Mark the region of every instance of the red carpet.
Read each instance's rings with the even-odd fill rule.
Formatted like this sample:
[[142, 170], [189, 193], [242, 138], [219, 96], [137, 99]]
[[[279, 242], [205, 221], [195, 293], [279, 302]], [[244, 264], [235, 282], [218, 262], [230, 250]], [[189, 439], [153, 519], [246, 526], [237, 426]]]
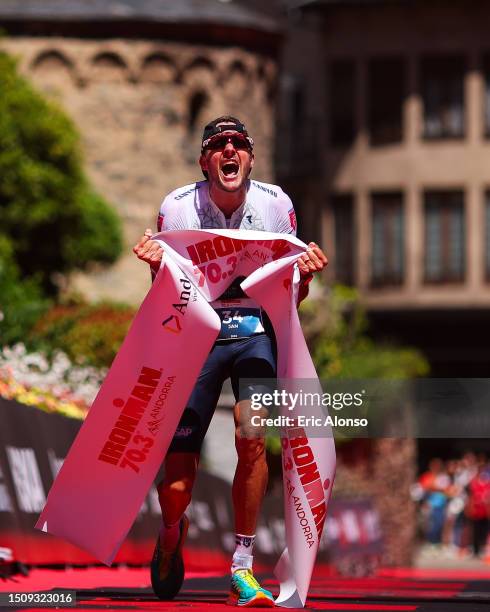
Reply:
[[[342, 612], [376, 611], [381, 612], [488, 612], [490, 608], [490, 572], [484, 570], [471, 572], [414, 570], [409, 569], [383, 570], [375, 576], [367, 578], [334, 577], [328, 568], [317, 568], [312, 581], [307, 607], [311, 610], [328, 610]], [[228, 586], [228, 577], [211, 572], [187, 572], [183, 589], [174, 602], [160, 602], [154, 596], [150, 588], [148, 568], [119, 568], [92, 567], [85, 569], [50, 570], [38, 568], [32, 569], [28, 576], [15, 575], [12, 579], [0, 581], [0, 592], [32, 592], [44, 590], [77, 590], [77, 609], [90, 610], [170, 610], [185, 608], [193, 611], [221, 609], [226, 612], [225, 603]], [[262, 582], [277, 594], [277, 582], [265, 576]]]

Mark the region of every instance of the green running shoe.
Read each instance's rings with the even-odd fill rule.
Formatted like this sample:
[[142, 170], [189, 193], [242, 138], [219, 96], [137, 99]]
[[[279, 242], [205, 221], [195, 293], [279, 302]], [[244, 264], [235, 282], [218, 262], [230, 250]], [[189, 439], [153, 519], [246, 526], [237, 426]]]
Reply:
[[179, 525], [180, 533], [178, 542], [175, 551], [168, 552], [163, 550], [160, 543], [160, 537], [158, 537], [154, 553], [151, 564], [151, 581], [153, 590], [156, 596], [161, 600], [171, 600], [177, 595], [183, 583], [185, 570], [182, 555], [183, 546], [187, 533], [189, 525], [189, 519], [184, 515], [181, 520]]
[[236, 605], [242, 607], [274, 607], [274, 600], [271, 592], [262, 588], [253, 575], [252, 569], [239, 569], [232, 574], [231, 583], [231, 591], [228, 599], [226, 603], [229, 605]]

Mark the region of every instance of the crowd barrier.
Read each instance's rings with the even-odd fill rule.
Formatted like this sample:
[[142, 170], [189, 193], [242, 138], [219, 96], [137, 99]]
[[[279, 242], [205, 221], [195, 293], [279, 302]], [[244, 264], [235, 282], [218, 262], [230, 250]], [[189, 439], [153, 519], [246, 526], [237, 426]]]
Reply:
[[[90, 555], [66, 542], [34, 529], [34, 525], [45, 503], [48, 491], [81, 425], [80, 421], [0, 398], [0, 548], [11, 549], [15, 560], [32, 565], [57, 564], [83, 565], [97, 563]], [[188, 514], [191, 520], [186, 549], [187, 558], [192, 568], [218, 568], [226, 565], [235, 546], [231, 500], [231, 488], [229, 483], [203, 469], [199, 475]], [[334, 498], [331, 503], [319, 552], [319, 562], [332, 564], [342, 571], [351, 572], [357, 565], [364, 568], [377, 564], [383, 552], [383, 540], [378, 514], [369, 498], [351, 500]], [[115, 563], [147, 564], [152, 556], [155, 539], [160, 527], [160, 512], [156, 488], [152, 487], [133, 526], [115, 559]], [[279, 487], [265, 497], [254, 553], [258, 563], [269, 567], [276, 562], [285, 545], [282, 494]]]

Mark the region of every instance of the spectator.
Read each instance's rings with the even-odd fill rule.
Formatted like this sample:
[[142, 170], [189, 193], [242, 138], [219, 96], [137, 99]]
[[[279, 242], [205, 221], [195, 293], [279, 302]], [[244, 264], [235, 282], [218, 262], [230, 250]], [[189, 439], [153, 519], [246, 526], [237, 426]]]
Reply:
[[447, 491], [448, 501], [446, 515], [446, 520], [443, 532], [443, 541], [448, 550], [455, 550], [461, 546], [463, 541], [464, 517], [464, 511], [466, 504], [467, 496], [465, 488], [468, 483], [460, 477], [463, 470], [462, 460], [449, 460], [446, 465], [446, 469], [450, 480], [450, 485]]
[[468, 485], [468, 499], [465, 512], [468, 519], [471, 525], [473, 552], [475, 556], [479, 556], [484, 553], [488, 535], [489, 528], [490, 506], [490, 477], [485, 458], [481, 457], [478, 462], [477, 473]]
[[447, 492], [451, 484], [449, 476], [446, 471], [442, 459], [435, 458], [430, 461], [428, 471], [421, 475], [419, 482], [424, 492], [424, 502], [427, 512], [427, 529], [426, 533], [428, 541], [434, 545], [442, 543], [442, 534], [444, 526], [446, 509], [448, 498]]

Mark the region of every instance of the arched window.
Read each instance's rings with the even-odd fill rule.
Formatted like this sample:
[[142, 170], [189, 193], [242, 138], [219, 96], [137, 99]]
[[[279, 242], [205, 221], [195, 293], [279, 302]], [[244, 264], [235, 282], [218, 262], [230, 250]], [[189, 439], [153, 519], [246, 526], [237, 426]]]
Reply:
[[114, 52], [106, 51], [97, 54], [92, 61], [93, 67], [92, 78], [97, 81], [102, 81], [121, 82], [127, 80], [128, 74], [128, 66], [121, 56]]
[[212, 61], [204, 57], [198, 57], [188, 64], [181, 72], [181, 78], [182, 82], [191, 87], [200, 87], [211, 86], [215, 84], [216, 76], [216, 66]]
[[202, 112], [207, 104], [209, 99], [207, 94], [203, 90], [198, 90], [192, 94], [189, 100], [188, 111], [188, 129], [190, 134], [194, 134], [198, 125], [198, 120]]
[[246, 93], [250, 85], [249, 78], [249, 74], [247, 69], [243, 62], [239, 60], [235, 60], [230, 65], [227, 71], [224, 83], [224, 87], [227, 95], [232, 98], [242, 98]]
[[72, 61], [65, 55], [57, 50], [52, 49], [43, 51], [36, 56], [31, 64], [31, 68], [34, 79], [38, 79], [40, 87], [46, 92], [51, 91], [62, 90], [66, 85], [71, 83], [76, 80], [75, 70]]
[[140, 80], [144, 82], [165, 83], [171, 82], [175, 80], [176, 72], [176, 67], [174, 62], [170, 57], [163, 53], [159, 52], [154, 52], [144, 58], [141, 67]]

